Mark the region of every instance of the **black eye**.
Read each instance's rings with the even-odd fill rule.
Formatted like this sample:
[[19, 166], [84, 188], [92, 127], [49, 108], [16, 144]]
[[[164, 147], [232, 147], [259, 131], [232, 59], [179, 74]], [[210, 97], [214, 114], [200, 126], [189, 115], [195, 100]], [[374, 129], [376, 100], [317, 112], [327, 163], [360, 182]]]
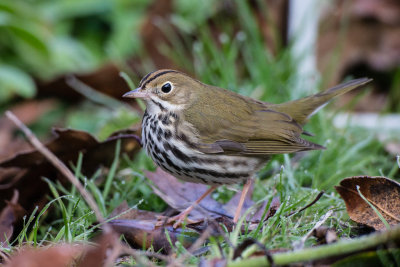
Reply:
[[171, 92], [172, 88], [172, 87], [171, 83], [168, 82], [166, 83], [161, 87], [161, 91], [164, 93], [168, 93]]

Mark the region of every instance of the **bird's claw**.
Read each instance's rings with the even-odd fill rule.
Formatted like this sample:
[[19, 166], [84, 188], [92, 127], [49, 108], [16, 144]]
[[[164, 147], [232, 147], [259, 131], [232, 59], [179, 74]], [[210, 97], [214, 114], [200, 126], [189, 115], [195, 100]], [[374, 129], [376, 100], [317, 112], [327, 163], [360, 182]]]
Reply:
[[172, 227], [175, 229], [176, 229], [182, 225], [184, 221], [187, 224], [192, 224], [197, 222], [188, 218], [187, 219], [187, 214], [183, 213], [181, 213], [177, 215], [169, 218], [166, 220], [164, 216], [160, 216], [157, 221], [156, 224], [157, 227], [168, 225], [170, 225], [173, 223]]

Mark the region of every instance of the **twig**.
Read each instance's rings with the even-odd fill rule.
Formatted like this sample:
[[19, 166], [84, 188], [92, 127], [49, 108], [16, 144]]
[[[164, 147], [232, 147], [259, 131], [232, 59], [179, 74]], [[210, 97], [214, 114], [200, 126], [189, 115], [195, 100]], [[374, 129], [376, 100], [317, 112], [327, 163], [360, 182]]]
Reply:
[[[396, 226], [387, 231], [382, 232], [378, 232], [352, 240], [343, 240], [332, 244], [309, 248], [301, 250], [284, 253], [279, 253], [271, 255], [275, 265], [288, 265], [295, 263], [322, 259], [334, 256], [338, 256], [357, 252], [376, 247], [389, 242], [398, 242], [400, 239], [400, 225]], [[257, 266], [270, 266], [266, 258], [264, 257], [252, 257], [244, 260], [231, 262], [226, 266], [231, 267], [235, 267], [244, 266], [248, 267]]]
[[23, 124], [11, 111], [6, 111], [6, 115], [26, 136], [29, 142], [42, 154], [53, 164], [53, 166], [59, 170], [78, 190], [87, 203], [94, 212], [96, 217], [99, 222], [103, 224], [103, 230], [107, 233], [112, 231], [111, 227], [105, 223], [105, 220], [92, 196], [86, 191], [79, 181], [70, 170], [66, 167], [64, 163], [60, 160], [48, 149], [41, 143], [28, 127]]
[[323, 195], [324, 193], [324, 191], [321, 191], [312, 202], [308, 204], [304, 207], [297, 211], [295, 211], [291, 212], [288, 216], [292, 216], [293, 215], [301, 212], [315, 204]]

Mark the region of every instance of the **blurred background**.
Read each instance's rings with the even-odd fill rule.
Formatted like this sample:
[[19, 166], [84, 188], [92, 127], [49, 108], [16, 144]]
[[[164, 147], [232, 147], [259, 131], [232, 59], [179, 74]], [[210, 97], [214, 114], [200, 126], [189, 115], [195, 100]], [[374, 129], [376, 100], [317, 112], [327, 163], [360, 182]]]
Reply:
[[[9, 109], [18, 103], [35, 100], [30, 107], [35, 108], [34, 103], [43, 103], [40, 118], [31, 119], [30, 123], [44, 123], [48, 126], [67, 126], [96, 132], [109, 116], [94, 108], [79, 91], [67, 84], [66, 77], [74, 75], [98, 92], [120, 100], [123, 93], [129, 89], [118, 73], [123, 70], [137, 83], [147, 72], [162, 68], [172, 68], [184, 71], [203, 81], [272, 102], [286, 101], [315, 91], [319, 88], [335, 85], [344, 79], [368, 76], [374, 79], [373, 88], [354, 106], [357, 111], [382, 112], [399, 112], [400, 94], [400, 3], [394, 0], [375, 1], [371, 0], [333, 1], [322, 3], [314, 0], [300, 1], [257, 0], [251, 1], [217, 0], [195, 1], [173, 0], [150, 1], [142, 0], [56, 0], [2, 0], [0, 6], [0, 110]], [[346, 103], [354, 96], [348, 95], [341, 103]]]
[[[206, 83], [219, 86], [265, 101], [279, 103], [305, 96], [352, 78], [369, 77], [374, 79], [372, 84], [336, 100], [333, 107], [327, 109], [312, 118], [305, 129], [316, 134], [311, 140], [328, 147], [327, 151], [309, 153], [296, 170], [293, 181], [285, 184], [295, 194], [299, 186], [330, 190], [343, 177], [361, 174], [395, 176], [399, 173], [395, 158], [400, 152], [400, 2], [396, 0], [342, 0], [328, 1], [306, 0], [210, 0], [196, 1], [173, 0], [0, 0], [0, 163], [30, 148], [15, 127], [4, 115], [5, 110], [11, 110], [43, 140], [50, 140], [52, 127], [69, 128], [89, 133], [102, 142], [113, 133], [130, 128], [138, 134], [142, 111], [140, 105], [133, 101], [124, 102], [121, 96], [130, 89], [119, 73], [124, 71], [136, 85], [147, 72], [163, 68], [179, 69]], [[35, 191], [22, 183], [23, 174], [15, 175], [0, 169], [1, 198], [10, 199], [14, 188], [19, 189], [23, 198], [21, 202], [26, 210], [33, 210], [33, 204], [41, 206], [49, 200], [42, 197], [49, 191]], [[125, 190], [124, 179], [120, 178], [113, 189], [120, 197], [103, 209], [110, 211], [127, 198], [131, 204], [143, 199], [142, 208], [163, 210], [162, 200], [147, 201], [152, 197], [150, 187]], [[283, 163], [291, 171], [289, 156], [276, 156], [259, 176], [264, 177], [272, 176]], [[140, 173], [144, 169], [155, 169], [151, 162], [141, 151], [137, 160], [127, 164]], [[115, 142], [112, 147], [96, 154], [112, 155], [104, 166], [110, 166], [114, 155]], [[53, 173], [34, 173], [40, 181], [42, 176], [53, 178]], [[255, 193], [256, 198], [269, 193], [260, 187]], [[68, 138], [58, 145], [74, 149]], [[74, 156], [67, 159], [76, 162], [80, 149], [76, 148]], [[82, 142], [93, 142], [88, 136]]]

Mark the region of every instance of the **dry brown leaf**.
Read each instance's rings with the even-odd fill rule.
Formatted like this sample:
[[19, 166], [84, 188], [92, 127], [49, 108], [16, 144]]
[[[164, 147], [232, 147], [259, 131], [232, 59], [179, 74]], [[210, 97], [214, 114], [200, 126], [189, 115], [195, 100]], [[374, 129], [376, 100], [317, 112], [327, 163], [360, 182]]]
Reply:
[[[145, 247], [147, 249], [152, 247], [157, 251], [162, 249], [163, 252], [169, 252], [171, 248], [165, 233], [166, 230], [173, 243], [177, 240], [181, 241], [185, 247], [192, 245], [202, 231], [207, 229], [211, 230], [210, 235], [220, 235], [222, 231], [217, 229], [219, 224], [223, 224], [230, 232], [233, 228], [234, 224], [232, 220], [233, 215], [236, 209], [238, 200], [240, 196], [240, 191], [225, 206], [208, 196], [200, 203], [201, 208], [194, 209], [188, 216], [192, 222], [187, 224], [187, 228], [179, 228], [175, 229], [169, 224], [159, 226], [162, 221], [167, 221], [168, 217], [159, 213], [134, 209], [129, 210], [128, 204], [124, 202], [118, 207], [114, 211], [111, 216], [112, 217], [122, 214], [117, 220], [112, 220], [110, 223], [115, 231], [124, 235], [128, 242], [133, 246], [139, 248]], [[159, 196], [173, 208], [179, 211], [183, 210], [193, 202], [209, 188], [202, 184], [197, 184], [180, 181], [171, 175], [158, 168], [155, 172], [146, 171], [145, 174], [154, 183], [153, 190]], [[250, 223], [247, 229], [255, 229], [261, 219], [268, 202], [266, 201], [259, 206], [257, 210], [247, 218]], [[266, 220], [275, 214], [280, 205], [279, 197], [273, 199], [264, 219]], [[251, 199], [252, 188], [245, 201], [243, 212], [255, 204]]]
[[18, 201], [19, 193], [15, 190], [12, 198], [11, 201], [7, 202], [7, 206], [1, 211], [0, 216], [0, 244], [2, 247], [6, 247], [6, 243], [11, 240], [9, 240], [13, 233], [14, 225], [15, 222], [19, 215], [19, 214], [23, 213], [23, 210], [21, 206], [19, 206]]
[[[4, 115], [0, 117], [0, 161], [1, 161], [22, 150], [27, 149], [31, 147], [29, 143], [28, 143], [22, 138], [15, 136], [15, 130], [18, 128]], [[20, 103], [11, 107], [10, 110], [11, 111], [18, 116], [23, 123], [28, 125], [36, 121], [44, 114], [55, 107], [56, 101], [52, 99], [48, 99], [46, 100], [31, 100]]]
[[63, 266], [67, 267], [72, 266], [103, 266], [108, 257], [118, 256], [118, 254], [114, 255], [108, 255], [107, 253], [109, 249], [116, 249], [114, 242], [116, 240], [115, 233], [108, 233], [100, 236], [97, 240], [94, 245], [82, 244], [59, 244], [51, 246], [36, 248], [30, 247], [28, 246], [24, 247], [11, 256], [4, 266], [7, 267], [18, 267], [22, 266], [27, 267], [44, 267]]
[[159, 219], [168, 219], [160, 214], [155, 212], [132, 209], [118, 219], [110, 221], [110, 224], [117, 233], [123, 234], [130, 245], [136, 248], [143, 248], [148, 249], [152, 247], [156, 251], [162, 250], [163, 253], [169, 253], [171, 247], [165, 231], [167, 231], [173, 245], [177, 240], [181, 241], [183, 246], [188, 247], [194, 243], [199, 234], [196, 230], [178, 228], [174, 230], [172, 226], [161, 227], [156, 225]]
[[362, 194], [371, 204], [375, 206], [389, 224], [390, 225], [395, 225], [400, 223], [400, 183], [384, 177], [355, 176], [355, 177], [346, 178], [340, 182], [340, 185], [335, 187], [337, 191], [345, 201], [347, 211], [351, 219], [356, 222], [370, 226], [377, 230], [381, 230], [385, 229], [384, 223], [380, 220], [378, 216], [368, 203], [362, 199], [357, 190], [357, 185]]
[[[95, 90], [117, 99], [121, 99], [121, 95], [125, 93], [129, 88], [123, 78], [121, 78], [119, 74], [121, 70], [119, 67], [112, 63], [107, 63], [90, 73], [67, 73], [64, 75], [76, 75], [77, 79], [78, 79]], [[82, 99], [82, 95], [70, 87], [66, 82], [65, 76], [61, 76], [49, 81], [37, 81], [38, 93], [38, 97], [56, 97], [63, 100], [68, 100], [77, 103], [77, 100]], [[57, 91], [53, 89], [57, 87]]]
[[[96, 242], [96, 246], [86, 246], [80, 257], [76, 266], [80, 267], [93, 266], [107, 266], [104, 264], [108, 257], [113, 257], [112, 253], [109, 253], [110, 255], [107, 253], [109, 249], [117, 249], [115, 242], [116, 238], [115, 233], [107, 233], [109, 234], [104, 234], [99, 237]], [[119, 255], [114, 255], [117, 256]]]
[[[201, 196], [209, 187], [205, 185], [187, 182], [183, 182], [159, 168], [154, 172], [145, 171], [145, 175], [154, 183], [153, 190], [159, 196], [169, 205], [173, 208], [179, 211], [182, 211]], [[239, 200], [241, 192], [238, 192], [228, 203], [224, 205], [215, 200], [209, 195], [201, 201], [199, 205], [189, 215], [189, 217], [192, 221], [201, 222], [206, 218], [219, 218], [224, 217], [232, 219], [236, 210], [237, 204]], [[267, 200], [265, 202], [258, 205], [254, 211], [247, 216], [248, 221], [256, 223], [259, 222], [267, 204]], [[242, 215], [250, 208], [254, 206], [255, 202], [251, 200], [252, 188], [251, 188], [246, 197], [241, 214]], [[275, 198], [265, 219], [268, 219], [280, 205], [279, 199]]]
[[20, 266], [29, 267], [55, 267], [53, 266], [67, 267], [72, 266], [76, 259], [82, 251], [84, 245], [64, 244], [48, 247], [36, 248], [26, 247], [20, 250], [10, 258], [10, 260], [3, 267], [22, 267]]
[[[201, 184], [182, 182], [177, 179], [173, 176], [165, 172], [161, 168], [157, 168], [156, 172], [152, 172], [146, 171], [145, 173], [146, 177], [152, 181], [155, 186], [152, 186], [154, 192], [164, 200], [168, 205], [177, 210], [182, 211], [188, 207], [193, 202], [201, 196], [208, 188], [208, 186]], [[190, 213], [189, 218], [194, 221], [200, 222], [205, 219], [203, 218], [209, 216], [214, 218], [219, 216], [216, 214], [223, 214], [227, 213], [223, 209], [221, 204], [217, 202], [209, 195], [201, 201], [199, 205], [201, 207], [197, 207]]]
[[[43, 155], [34, 149], [20, 152], [13, 157], [0, 162], [0, 169], [5, 168], [0, 173], [0, 209], [4, 206], [2, 199], [10, 199], [15, 188], [20, 192], [20, 205], [29, 212], [36, 206], [41, 207], [46, 201], [45, 196], [49, 192], [47, 184], [43, 181], [42, 177], [46, 177], [52, 180], [58, 179], [62, 182], [67, 182], [64, 178], [60, 176], [58, 172], [47, 160]], [[94, 137], [87, 132], [69, 129], [54, 129], [55, 138], [46, 144], [46, 145], [54, 154], [68, 166], [70, 162], [76, 162], [80, 151], [84, 156], [82, 172], [89, 175], [100, 166], [110, 166], [115, 154], [116, 141], [121, 140], [121, 154], [126, 153], [131, 159], [140, 148], [138, 141], [133, 132], [121, 133], [102, 142], [97, 141]]]

